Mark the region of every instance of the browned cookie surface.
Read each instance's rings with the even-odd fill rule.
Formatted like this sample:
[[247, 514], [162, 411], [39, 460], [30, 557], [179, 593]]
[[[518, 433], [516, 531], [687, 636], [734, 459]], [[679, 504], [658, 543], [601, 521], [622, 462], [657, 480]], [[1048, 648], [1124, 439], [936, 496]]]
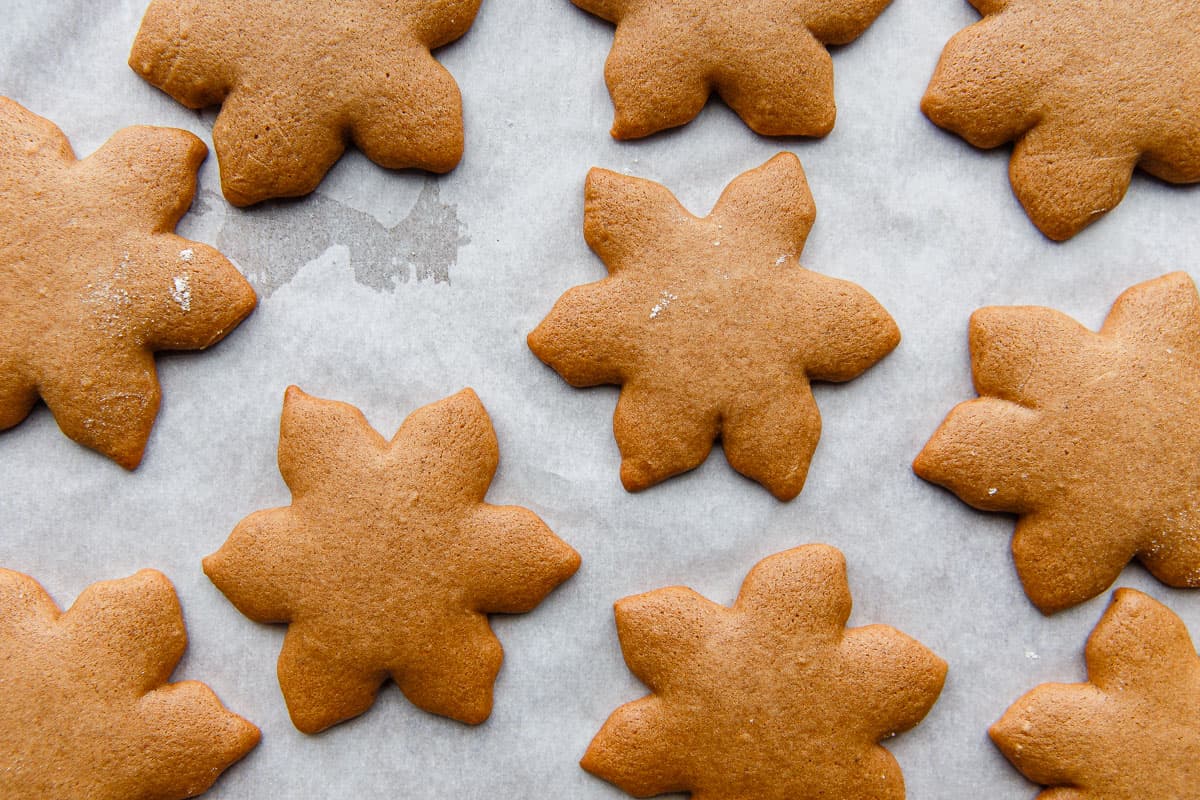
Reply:
[[1200, 4], [1186, 0], [970, 0], [986, 17], [958, 34], [947, 44], [921, 106], [931, 120], [985, 149], [1016, 140], [1010, 167], [1011, 186], [1033, 221], [1050, 239], [1067, 239], [1122, 201], [1135, 166], [1169, 182], [1200, 181]]
[[257, 727], [224, 708], [207, 685], [192, 681], [171, 684], [167, 681], [186, 648], [187, 637], [178, 601], [171, 583], [159, 572], [145, 569], [132, 577], [90, 585], [67, 611], [63, 613], [35, 580], [19, 573], [0, 569], [0, 798], [7, 800], [181, 800], [207, 790], [223, 771], [259, 743]]
[[122, 129], [91, 157], [77, 161], [60, 129], [10, 100], [0, 97], [0, 332], [0, 430], [21, 423], [40, 396], [66, 435], [131, 469], [139, 464], [161, 400], [152, 352], [204, 348], [219, 340], [255, 308], [255, 293], [238, 271], [216, 250], [172, 233], [193, 200], [196, 170], [208, 151], [196, 136], [177, 129], [134, 127]]
[[132, 69], [191, 109], [223, 104], [212, 131], [225, 197], [239, 207], [269, 198], [303, 195], [312, 191], [351, 141], [374, 162], [389, 168], [417, 167], [437, 172], [448, 172], [459, 162], [464, 147], [461, 95], [454, 79], [429, 52], [459, 38], [470, 28], [481, 0], [342, 0], [334, 4], [301, 0], [154, 0], [147, 10], [129, 59]]
[[833, 128], [835, 113], [832, 60], [824, 45], [848, 43], [860, 35], [891, 0], [572, 0], [577, 6], [617, 24], [613, 47], [604, 72], [616, 112], [611, 134], [618, 139], [637, 138], [687, 123], [701, 111], [711, 93], [716, 92], [755, 132], [766, 135], [824, 136]]
[[798, 158], [783, 154], [732, 181], [709, 216], [700, 219], [687, 212], [663, 185], [594, 168], [587, 180], [585, 216], [586, 241], [608, 266], [608, 278], [569, 290], [528, 339], [531, 349], [575, 387], [611, 383], [623, 385], [614, 420], [614, 433], [622, 454], [621, 479], [628, 490], [640, 490], [701, 464], [719, 435], [730, 465], [787, 501], [801, 492], [820, 433], [820, 416], [808, 384], [811, 380], [844, 381], [856, 377], [893, 349], [900, 339], [896, 324], [872, 296], [856, 285], [801, 268], [798, 259], [815, 216], [815, 207]]
[[1055, 788], [1038, 795], [1043, 800], [1193, 800], [1200, 797], [1200, 659], [1180, 617], [1152, 598], [1132, 589], [1120, 589], [1086, 644], [1088, 682], [1079, 684], [1042, 684], [1016, 702], [990, 730], [989, 734], [1007, 758], [1031, 781]]
[[616, 604], [617, 629], [627, 666], [653, 693], [617, 709], [592, 741], [581, 766], [638, 797], [685, 791], [702, 800], [863, 800], [904, 798], [904, 781], [896, 760], [877, 742], [917, 725], [936, 702], [945, 679], [946, 663], [905, 634], [883, 625], [846, 629], [851, 603], [843, 556], [831, 546], [810, 545], [768, 557], [750, 571], [732, 608], [715, 604], [689, 589], [677, 586], [623, 599]]
[[982, 510], [1014, 512], [1019, 516], [1012, 547], [1015, 564], [1029, 598], [1047, 614], [1097, 596], [1112, 584], [1130, 559], [1136, 557], [1160, 580], [1177, 587], [1200, 586], [1200, 298], [1186, 273], [1174, 273], [1133, 287], [1120, 296], [1098, 334], [1059, 312], [1042, 307], [994, 307], [977, 310], [970, 320], [970, 342], [975, 386], [981, 397], [956, 406], [913, 463], [918, 475], [953, 490], [962, 500]]
[[244, 614], [260, 622], [290, 622], [278, 663], [279, 681], [294, 724], [311, 734], [368, 710], [381, 684], [390, 676], [410, 700], [422, 709], [473, 724], [490, 716], [494, 681], [502, 661], [502, 648], [488, 625], [487, 613], [528, 612], [579, 567], [579, 555], [522, 506], [493, 506], [483, 501], [498, 463], [498, 448], [491, 421], [475, 394], [469, 389], [413, 412], [389, 443], [351, 405], [312, 398], [293, 386], [286, 395], [280, 432], [279, 467], [294, 497], [289, 507], [259, 512], [241, 521], [221, 550], [203, 560], [206, 574]]

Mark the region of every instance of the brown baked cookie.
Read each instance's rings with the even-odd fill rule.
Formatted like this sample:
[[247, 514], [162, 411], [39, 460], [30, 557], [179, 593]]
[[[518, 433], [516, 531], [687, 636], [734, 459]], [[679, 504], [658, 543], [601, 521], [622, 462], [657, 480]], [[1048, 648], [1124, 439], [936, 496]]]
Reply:
[[851, 604], [843, 554], [826, 545], [809, 545], [768, 557], [751, 570], [732, 609], [715, 604], [689, 589], [677, 586], [623, 599], [615, 604], [617, 629], [627, 666], [653, 693], [617, 709], [592, 742], [581, 763], [585, 769], [638, 797], [689, 791], [696, 800], [878, 800], [904, 798], [903, 776], [893, 756], [877, 743], [922, 721], [940, 694], [948, 666], [942, 660], [905, 634], [881, 624], [846, 630]]
[[757, 133], [772, 136], [826, 136], [834, 126], [835, 113], [832, 60], [825, 46], [846, 44], [860, 36], [891, 0], [572, 0], [576, 5], [617, 25], [614, 43], [604, 72], [616, 112], [611, 134], [618, 139], [638, 138], [689, 122], [700, 112], [714, 91]]
[[620, 383], [623, 387], [614, 417], [614, 434], [623, 457], [620, 477], [627, 490], [638, 491], [703, 463], [718, 435], [732, 468], [766, 486], [779, 500], [791, 500], [801, 491], [820, 432], [821, 420], [808, 381], [847, 381], [862, 373], [898, 345], [900, 334], [888, 313], [861, 287], [803, 269], [797, 261], [815, 217], [815, 207], [798, 158], [788, 152], [732, 181], [709, 216], [700, 219], [687, 212], [663, 185], [594, 168], [587, 179], [584, 230], [587, 242], [608, 266], [609, 278], [569, 290], [527, 340], [532, 351], [575, 387]]
[[1200, 794], [1200, 662], [1183, 622], [1165, 606], [1146, 595], [1130, 589], [1118, 589], [1113, 602], [1088, 640], [1086, 653], [1089, 681], [1081, 684], [1042, 684], [1025, 695], [990, 729], [991, 738], [1014, 766], [1033, 782], [1053, 787], [1039, 795], [1040, 800], [1195, 800]]
[[17, 425], [41, 397], [67, 436], [131, 469], [139, 464], [159, 406], [160, 394], [152, 352], [160, 350], [202, 349], [220, 340], [256, 307], [255, 292], [235, 268], [213, 248], [174, 235], [174, 228], [193, 200], [197, 170], [208, 150], [198, 138], [180, 129], [125, 127], [92, 156], [78, 162], [59, 128], [7, 98], [0, 98], [0, 332], [0, 430]]
[[498, 447], [489, 416], [471, 389], [413, 412], [389, 443], [351, 405], [312, 398], [293, 386], [286, 393], [280, 431], [279, 468], [294, 497], [291, 506], [252, 514], [238, 525], [223, 548], [203, 561], [205, 572], [238, 609], [255, 621], [290, 623], [278, 664], [279, 681], [295, 726], [310, 734], [365, 712], [389, 675], [413, 704], [427, 711], [477, 725], [491, 714], [493, 684], [502, 662], [502, 648], [488, 625], [487, 613], [526, 613], [578, 569], [580, 557], [527, 508], [489, 505], [483, 501], [498, 463]]
[[206, 685], [193, 681], [167, 683], [184, 652], [187, 638], [180, 607], [171, 583], [161, 573], [146, 569], [126, 579], [96, 583], [85, 590], [67, 612], [62, 612], [36, 581], [20, 573], [0, 569], [0, 797], [4, 800], [172, 800], [191, 797], [207, 790], [223, 771], [257, 745], [261, 734], [255, 726], [227, 710]]
[[1200, 587], [1200, 299], [1188, 274], [1177, 272], [1133, 287], [1119, 297], [1099, 333], [1093, 333], [1059, 311], [1038, 307], [992, 307], [975, 311], [970, 321], [970, 345], [975, 386], [980, 398], [956, 406], [913, 463], [920, 477], [947, 487], [967, 503], [982, 510], [1019, 514], [1012, 546], [1015, 564], [1030, 600], [1047, 614], [1099, 595], [1114, 582], [1130, 558], [1138, 558], [1157, 579], [1176, 587]]
[[472, 23], [482, 0], [341, 0], [335, 4], [298, 0], [153, 0], [147, 10], [128, 62], [145, 79], [191, 109], [222, 104], [212, 132], [226, 199], [240, 207], [270, 198], [305, 195], [314, 190], [351, 141], [375, 163], [391, 169], [415, 167], [443, 174], [457, 166], [463, 151], [462, 97], [454, 79], [429, 52], [463, 36]]
[[1200, 181], [1200, 6], [1189, 0], [970, 0], [985, 18], [957, 34], [946, 46], [921, 106], [930, 120], [984, 149], [1016, 141], [1010, 165], [1011, 187], [1034, 223], [1050, 239], [1067, 240], [1122, 200], [1136, 166], [1165, 181], [1180, 183]]

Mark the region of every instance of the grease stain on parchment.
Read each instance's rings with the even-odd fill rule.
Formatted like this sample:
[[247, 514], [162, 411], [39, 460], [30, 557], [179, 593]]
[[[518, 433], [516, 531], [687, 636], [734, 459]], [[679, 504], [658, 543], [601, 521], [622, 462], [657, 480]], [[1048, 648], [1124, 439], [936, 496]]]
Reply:
[[399, 285], [414, 280], [449, 284], [460, 247], [470, 242], [464, 223], [458, 218], [457, 205], [441, 201], [438, 180], [426, 179], [413, 207], [406, 216], [390, 228], [383, 225], [374, 217], [316, 192], [299, 201], [270, 202], [247, 209], [230, 208], [219, 195], [207, 191], [198, 196], [192, 210], [202, 224], [209, 213], [224, 213], [215, 237], [216, 248], [236, 262], [263, 299], [293, 279], [304, 265], [317, 258], [337, 244], [347, 248], [356, 282], [380, 292], [394, 292]]

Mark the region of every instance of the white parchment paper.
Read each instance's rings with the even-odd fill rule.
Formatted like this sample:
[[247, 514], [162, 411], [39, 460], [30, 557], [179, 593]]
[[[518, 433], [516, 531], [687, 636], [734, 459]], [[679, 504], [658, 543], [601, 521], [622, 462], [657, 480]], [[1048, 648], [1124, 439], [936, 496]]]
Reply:
[[[1064, 246], [1048, 242], [1028, 222], [1007, 186], [1007, 150], [983, 153], [932, 126], [917, 106], [945, 40], [978, 17], [964, 0], [897, 0], [859, 40], [834, 52], [839, 112], [836, 130], [825, 140], [770, 140], [755, 135], [718, 101], [683, 129], [627, 144], [609, 138], [611, 106], [601, 75], [613, 28], [562, 0], [486, 0], [471, 32], [438, 54], [463, 89], [468, 147], [461, 167], [445, 177], [389, 172], [348, 153], [311, 198], [237, 211], [220, 198], [215, 157], [202, 167], [199, 199], [179, 232], [223, 248], [261, 291], [262, 305], [229, 339], [206, 353], [159, 357], [164, 402], [142, 466], [132, 474], [63, 437], [44, 407], [0, 438], [0, 565], [34, 575], [64, 607], [88, 584], [154, 566], [172, 578], [183, 604], [191, 645], [175, 677], [204, 680], [231, 707], [263, 728], [263, 742], [206, 795], [215, 798], [619, 798], [622, 793], [576, 766], [591, 737], [614, 707], [645, 692], [621, 662], [610, 605], [621, 596], [679, 583], [728, 604], [751, 566], [768, 554], [807, 542], [829, 542], [846, 552], [855, 606], [851, 624], [888, 623], [921, 640], [951, 664], [942, 699], [920, 727], [887, 743], [903, 765], [910, 798], [1015, 800], [1036, 794], [987, 741], [986, 727], [1038, 682], [1083, 680], [1082, 644], [1109, 601], [1108, 594], [1048, 619], [1022, 595], [1008, 552], [1013, 518], [979, 513], [911, 474], [910, 461], [952, 405], [971, 396], [966, 334], [967, 315], [982, 304], [1051, 305], [1096, 328], [1120, 290], [1174, 269], [1198, 270], [1197, 189], [1173, 188], [1138, 174], [1123, 205]], [[475, 729], [416, 710], [389, 684], [368, 714], [313, 737], [290, 725], [274, 673], [284, 627], [258, 625], [242, 617], [205, 578], [199, 564], [246, 514], [290, 500], [274, 462], [283, 389], [294, 382], [312, 394], [352, 402], [388, 437], [411, 410], [469, 385], [476, 389], [497, 425], [502, 463], [489, 500], [530, 506], [584, 556], [581, 571], [530, 615], [493, 619], [506, 653], [492, 718]], [[605, 274], [582, 240], [582, 186], [594, 164], [662, 181], [694, 212], [706, 213], [728, 181], [785, 148], [802, 158], [819, 210], [802, 262], [811, 268], [861, 283], [895, 316], [905, 338], [897, 351], [857, 381], [815, 387], [825, 426], [804, 493], [786, 505], [729, 469], [718, 448], [700, 469], [636, 496], [622, 491], [611, 425], [616, 389], [572, 390], [529, 352], [523, 339], [565, 289]], [[156, 124], [187, 128], [211, 143], [212, 112], [192, 113], [140, 80], [125, 64], [146, 0], [4, 0], [0, 44], [0, 91], [60, 125], [83, 157], [123, 125]], [[1119, 581], [1165, 601], [1200, 635], [1200, 595], [1164, 588], [1135, 565]]]

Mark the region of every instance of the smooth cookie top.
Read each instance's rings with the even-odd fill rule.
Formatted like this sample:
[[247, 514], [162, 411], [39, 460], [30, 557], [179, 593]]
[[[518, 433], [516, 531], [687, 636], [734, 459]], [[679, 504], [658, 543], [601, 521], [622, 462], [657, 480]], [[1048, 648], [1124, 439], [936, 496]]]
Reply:
[[191, 109], [223, 104], [212, 131], [225, 197], [236, 206], [246, 206], [268, 198], [306, 195], [314, 189], [351, 141], [379, 165], [394, 169], [415, 167], [441, 173], [453, 169], [462, 157], [464, 136], [460, 92], [453, 78], [429, 52], [461, 37], [471, 26], [482, 0], [341, 0], [335, 4], [290, 0], [154, 0], [146, 11], [128, 63], [141, 76]]
[[53, 798], [57, 800], [180, 800], [206, 791], [225, 769], [257, 745], [261, 734], [255, 726], [224, 708], [208, 686], [192, 681], [171, 684], [167, 681], [185, 650], [187, 638], [179, 604], [172, 585], [161, 573], [146, 569], [126, 579], [96, 583], [85, 590], [67, 612], [62, 612], [36, 581], [19, 573], [0, 569], [0, 777], [0, 799]]
[[1200, 797], [1200, 661], [1182, 620], [1155, 599], [1131, 589], [1119, 589], [1085, 647], [1089, 681], [1079, 684], [1049, 683], [1037, 687], [1018, 700], [990, 730], [991, 738], [1006, 756], [1030, 781], [1052, 787], [1070, 787], [1041, 793], [1042, 800], [1147, 800], [1154, 798], [1185, 800]]
[[813, 544], [768, 557], [750, 571], [732, 608], [713, 603], [689, 589], [677, 586], [623, 599], [615, 605], [617, 629], [627, 666], [653, 693], [617, 709], [591, 743], [581, 766], [637, 797], [683, 791], [708, 800], [903, 799], [904, 781], [896, 760], [877, 742], [913, 727], [925, 717], [940, 695], [947, 669], [945, 662], [905, 634], [884, 625], [845, 629], [851, 607], [844, 557], [833, 547]]
[[835, 115], [832, 60], [824, 45], [846, 44], [858, 37], [887, 6], [891, 0], [572, 0], [577, 6], [617, 24], [614, 43], [604, 72], [616, 112], [611, 134], [618, 139], [638, 138], [687, 123], [699, 113], [714, 91], [757, 133], [774, 136], [824, 136], [833, 128]]
[[857, 285], [805, 270], [797, 261], [817, 212], [798, 158], [787, 152], [732, 181], [709, 216], [699, 219], [683, 208], [665, 186], [594, 168], [587, 179], [584, 233], [589, 244], [608, 267], [609, 278], [569, 290], [528, 338], [530, 349], [572, 385], [622, 384], [614, 419], [614, 434], [622, 454], [621, 481], [632, 492], [702, 464], [718, 435], [732, 468], [766, 486], [779, 500], [791, 500], [802, 490], [820, 432], [820, 417], [808, 381], [846, 381], [859, 375], [896, 347], [901, 337], [893, 320], [872, 296]]
[[1157, 579], [1175, 587], [1200, 587], [1200, 362], [1200, 297], [1190, 277], [1180, 271], [1133, 287], [1119, 297], [1098, 334], [1060, 312], [1043, 307], [989, 307], [974, 312], [970, 324], [970, 346], [975, 386], [981, 397], [955, 407], [913, 463], [917, 475], [948, 488], [975, 508], [1019, 514], [1012, 545], [1014, 561], [1029, 598], [1045, 613], [1061, 610], [1100, 594], [1115, 581], [1127, 562], [1136, 556]]
[[502, 662], [502, 648], [488, 625], [487, 613], [526, 613], [578, 569], [580, 557], [525, 507], [489, 505], [483, 501], [499, 461], [492, 421], [470, 389], [411, 413], [390, 443], [377, 433], [354, 406], [310, 397], [293, 386], [286, 394], [280, 432], [279, 468], [293, 495], [291, 506], [255, 513], [241, 522], [218, 552], [204, 559], [204, 571], [240, 611], [258, 622], [290, 622], [278, 663], [278, 677], [294, 725], [310, 734], [367, 711], [382, 683], [390, 676], [412, 703], [425, 710], [475, 725], [490, 716], [494, 681]]
[[970, 0], [985, 18], [957, 34], [946, 46], [921, 106], [931, 120], [979, 147], [990, 148], [1016, 140], [1009, 171], [1013, 190], [1036, 226], [1051, 239], [1065, 240], [1120, 203], [1136, 166], [1168, 182], [1200, 181], [1200, 4], [1184, 0]]

